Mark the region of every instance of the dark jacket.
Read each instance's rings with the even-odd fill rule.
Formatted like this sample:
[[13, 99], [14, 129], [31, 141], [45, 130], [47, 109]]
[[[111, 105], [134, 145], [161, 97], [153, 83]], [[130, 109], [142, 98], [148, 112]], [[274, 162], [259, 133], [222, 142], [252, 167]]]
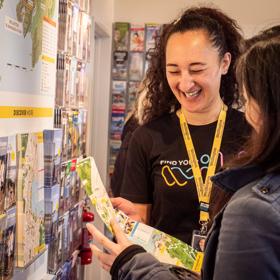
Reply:
[[[239, 168], [225, 171], [218, 174], [213, 177], [214, 183], [224, 190], [235, 193], [230, 201], [220, 212], [215, 219], [208, 235], [205, 254], [204, 262], [201, 276], [203, 280], [248, 280], [252, 279], [257, 280], [272, 280], [280, 279], [280, 175], [276, 174], [271, 174], [265, 175], [259, 167], [252, 167]], [[159, 279], [163, 280], [168, 279], [191, 279], [188, 273], [177, 275], [172, 271], [171, 266], [165, 265], [160, 263], [154, 258], [147, 253], [136, 253], [123, 263], [120, 263], [113, 268], [118, 270], [117, 279], [127, 280], [130, 279]]]

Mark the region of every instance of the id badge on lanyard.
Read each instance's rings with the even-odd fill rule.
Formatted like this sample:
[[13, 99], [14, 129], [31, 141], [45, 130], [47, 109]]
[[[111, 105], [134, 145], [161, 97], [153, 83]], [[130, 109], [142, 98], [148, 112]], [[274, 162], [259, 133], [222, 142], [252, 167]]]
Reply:
[[202, 231], [198, 230], [194, 230], [192, 234], [192, 238], [191, 245], [194, 249], [200, 252], [204, 252], [205, 246], [206, 236], [207, 235], [200, 232]]

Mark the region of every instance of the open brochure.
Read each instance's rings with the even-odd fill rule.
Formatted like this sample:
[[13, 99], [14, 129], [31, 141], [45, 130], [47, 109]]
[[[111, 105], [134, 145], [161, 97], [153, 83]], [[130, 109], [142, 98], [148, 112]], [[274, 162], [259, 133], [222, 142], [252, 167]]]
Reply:
[[146, 251], [150, 253], [162, 262], [179, 266], [189, 269], [195, 272], [200, 272], [203, 259], [203, 253], [197, 251], [187, 244], [165, 233], [145, 224], [130, 219], [127, 215], [120, 211], [114, 209], [100, 177], [97, 167], [93, 158], [89, 157], [79, 161], [77, 165], [77, 171], [80, 177], [83, 186], [86, 192], [96, 209], [101, 218], [111, 232], [112, 232], [110, 221], [113, 219], [117, 220], [120, 226], [132, 242], [145, 248]]

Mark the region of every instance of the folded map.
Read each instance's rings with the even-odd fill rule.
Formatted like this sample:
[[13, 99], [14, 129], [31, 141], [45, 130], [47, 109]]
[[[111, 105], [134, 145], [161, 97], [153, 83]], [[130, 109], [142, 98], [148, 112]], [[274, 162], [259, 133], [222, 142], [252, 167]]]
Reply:
[[86, 192], [101, 218], [111, 232], [113, 231], [109, 222], [113, 219], [117, 220], [120, 226], [130, 240], [130, 241], [143, 247], [161, 262], [180, 266], [196, 272], [200, 272], [203, 259], [203, 253], [197, 251], [187, 244], [165, 233], [145, 224], [133, 220], [121, 211], [113, 208], [110, 199], [99, 174], [97, 167], [93, 158], [88, 156], [87, 158], [80, 160], [77, 164], [77, 170], [84, 188]]

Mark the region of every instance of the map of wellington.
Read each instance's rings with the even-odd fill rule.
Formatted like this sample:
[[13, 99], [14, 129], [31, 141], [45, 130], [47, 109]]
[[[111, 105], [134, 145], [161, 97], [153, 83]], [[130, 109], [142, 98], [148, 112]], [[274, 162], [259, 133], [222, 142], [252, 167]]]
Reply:
[[[55, 0], [19, 0], [16, 6], [16, 10], [17, 20], [22, 23], [23, 27], [23, 35], [25, 38], [27, 34], [30, 33], [32, 41], [32, 66], [33, 68], [38, 61], [42, 51], [42, 36], [43, 20], [44, 16], [51, 18], [54, 16], [55, 6]], [[0, 0], [0, 8], [2, 2], [2, 6], [4, 0]]]

